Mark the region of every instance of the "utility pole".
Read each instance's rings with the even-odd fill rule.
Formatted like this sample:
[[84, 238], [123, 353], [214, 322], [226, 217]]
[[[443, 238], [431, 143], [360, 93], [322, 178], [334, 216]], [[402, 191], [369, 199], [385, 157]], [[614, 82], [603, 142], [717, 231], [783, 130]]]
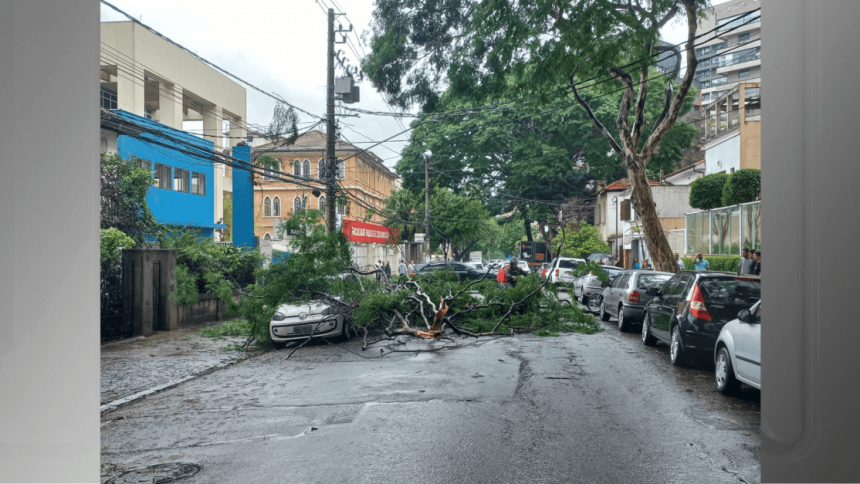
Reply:
[[327, 67], [327, 121], [326, 144], [326, 168], [325, 172], [327, 189], [326, 194], [326, 234], [330, 233], [335, 230], [335, 210], [336, 198], [335, 179], [337, 170], [335, 152], [335, 103], [334, 67], [335, 53], [334, 45], [335, 41], [334, 22], [335, 15], [333, 8], [328, 8], [328, 44]]
[[424, 223], [425, 233], [425, 254], [429, 255], [429, 247], [430, 225], [429, 196], [429, 159], [425, 154], [424, 158], [425, 162], [425, 219]]
[[[336, 180], [338, 169], [335, 148], [336, 137], [335, 128], [335, 60], [337, 56], [334, 45], [346, 42], [345, 35], [341, 42], [335, 42], [335, 32], [347, 32], [352, 30], [351, 24], [349, 30], [335, 29], [334, 22], [336, 15], [333, 8], [329, 8], [327, 17], [328, 37], [327, 70], [327, 117], [325, 177], [326, 185], [326, 211], [325, 215], [326, 225], [326, 234], [336, 230]], [[338, 15], [346, 15], [342, 13]]]

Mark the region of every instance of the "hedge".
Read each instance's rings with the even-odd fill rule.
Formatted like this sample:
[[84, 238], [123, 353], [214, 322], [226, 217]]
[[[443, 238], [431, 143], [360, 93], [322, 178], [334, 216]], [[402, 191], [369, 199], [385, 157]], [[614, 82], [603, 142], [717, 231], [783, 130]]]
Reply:
[[[706, 256], [703, 258], [709, 262], [711, 271], [737, 272], [740, 260], [740, 256]], [[694, 258], [690, 257], [681, 257], [680, 260], [683, 261], [686, 270], [695, 270]]]

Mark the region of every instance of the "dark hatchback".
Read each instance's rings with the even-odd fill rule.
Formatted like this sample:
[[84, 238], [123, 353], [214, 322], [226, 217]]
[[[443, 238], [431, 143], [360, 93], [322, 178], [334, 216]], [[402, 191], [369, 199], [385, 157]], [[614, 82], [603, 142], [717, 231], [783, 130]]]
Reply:
[[645, 307], [642, 329], [642, 340], [644, 345], [654, 345], [658, 340], [670, 345], [670, 360], [674, 366], [684, 365], [694, 358], [713, 358], [713, 349], [723, 326], [736, 318], [740, 310], [748, 309], [760, 299], [761, 279], [756, 276], [738, 276], [730, 273], [685, 271], [676, 274], [661, 287], [648, 289], [647, 294], [655, 297]]
[[436, 263], [428, 263], [416, 268], [416, 274], [421, 275], [430, 273], [436, 271], [445, 270], [449, 270], [458, 275], [460, 281], [475, 280], [482, 278], [486, 273], [486, 271], [479, 271], [474, 268], [462, 263], [454, 262], [440, 262]]

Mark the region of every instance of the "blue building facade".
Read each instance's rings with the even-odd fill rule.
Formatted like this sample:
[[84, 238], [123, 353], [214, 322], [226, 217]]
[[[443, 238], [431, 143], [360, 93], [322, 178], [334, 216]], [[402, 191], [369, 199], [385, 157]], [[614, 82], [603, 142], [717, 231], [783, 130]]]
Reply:
[[214, 179], [216, 175], [212, 156], [207, 154], [213, 152], [214, 146], [212, 142], [121, 110], [113, 111], [132, 125], [136, 125], [152, 132], [142, 132], [139, 136], [119, 135], [117, 142], [117, 154], [124, 159], [137, 159], [142, 167], [150, 169], [153, 175], [153, 185], [148, 192], [146, 198], [149, 208], [158, 223], [199, 229], [204, 237], [213, 237], [215, 229], [224, 229], [227, 225], [214, 223], [215, 197], [222, 195], [214, 193]]

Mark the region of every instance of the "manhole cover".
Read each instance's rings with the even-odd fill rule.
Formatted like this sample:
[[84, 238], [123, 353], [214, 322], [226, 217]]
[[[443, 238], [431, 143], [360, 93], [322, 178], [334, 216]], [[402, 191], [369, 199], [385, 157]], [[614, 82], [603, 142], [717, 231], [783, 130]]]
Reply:
[[169, 463], [167, 464], [160, 464], [137, 470], [132, 471], [106, 481], [106, 484], [159, 484], [172, 482], [187, 478], [195, 475], [201, 470], [200, 466], [184, 463]]

